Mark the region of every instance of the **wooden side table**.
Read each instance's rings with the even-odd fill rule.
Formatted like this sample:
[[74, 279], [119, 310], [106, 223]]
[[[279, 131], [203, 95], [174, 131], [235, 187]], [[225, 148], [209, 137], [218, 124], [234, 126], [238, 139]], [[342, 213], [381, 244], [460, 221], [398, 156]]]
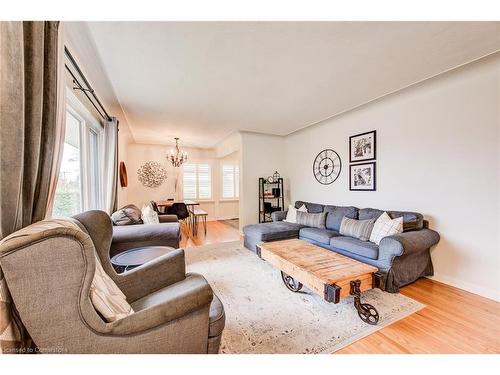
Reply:
[[165, 246], [145, 246], [147, 247], [142, 247], [131, 249], [116, 255], [111, 258], [111, 262], [117, 272], [118, 273], [122, 273], [130, 270], [156, 258], [165, 254], [169, 253], [176, 248]]

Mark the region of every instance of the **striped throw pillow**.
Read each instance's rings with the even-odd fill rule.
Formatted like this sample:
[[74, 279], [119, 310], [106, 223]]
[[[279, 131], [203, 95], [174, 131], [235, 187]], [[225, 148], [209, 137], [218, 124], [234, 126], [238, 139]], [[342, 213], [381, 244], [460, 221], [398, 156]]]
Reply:
[[359, 220], [348, 218], [344, 216], [342, 220], [339, 232], [342, 235], [357, 238], [363, 241], [368, 241], [375, 223], [375, 219]]
[[297, 211], [296, 223], [310, 227], [325, 229], [326, 227], [325, 225], [327, 212], [319, 213], [309, 213], [305, 212]]

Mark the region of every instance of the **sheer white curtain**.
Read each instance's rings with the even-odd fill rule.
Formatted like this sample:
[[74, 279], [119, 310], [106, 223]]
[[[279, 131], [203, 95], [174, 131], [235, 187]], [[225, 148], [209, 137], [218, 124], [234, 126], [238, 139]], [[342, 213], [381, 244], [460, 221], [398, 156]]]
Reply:
[[116, 209], [117, 199], [118, 167], [118, 125], [119, 123], [117, 119], [113, 117], [110, 121], [104, 121], [103, 151], [102, 153], [103, 169], [102, 167], [103, 175], [103, 209], [109, 214], [113, 213]]

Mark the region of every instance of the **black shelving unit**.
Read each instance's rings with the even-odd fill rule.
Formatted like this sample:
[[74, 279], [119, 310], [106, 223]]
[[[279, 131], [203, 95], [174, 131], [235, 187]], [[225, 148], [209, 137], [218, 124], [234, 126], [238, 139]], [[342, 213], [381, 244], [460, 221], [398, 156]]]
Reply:
[[284, 210], [284, 193], [283, 178], [278, 178], [276, 182], [269, 183], [266, 178], [259, 178], [259, 223], [271, 222], [272, 220], [271, 214], [276, 211], [280, 211]]

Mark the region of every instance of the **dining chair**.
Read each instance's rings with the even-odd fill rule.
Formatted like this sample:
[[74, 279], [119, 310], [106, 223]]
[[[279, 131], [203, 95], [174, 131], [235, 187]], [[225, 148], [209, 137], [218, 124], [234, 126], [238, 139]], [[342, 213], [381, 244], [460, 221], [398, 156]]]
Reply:
[[176, 215], [179, 221], [180, 222], [185, 224], [183, 225], [187, 225], [188, 233], [190, 229], [190, 225], [189, 220], [191, 216], [188, 209], [187, 208], [186, 204], [182, 202], [175, 202], [170, 206], [166, 209], [166, 213], [169, 214]]

